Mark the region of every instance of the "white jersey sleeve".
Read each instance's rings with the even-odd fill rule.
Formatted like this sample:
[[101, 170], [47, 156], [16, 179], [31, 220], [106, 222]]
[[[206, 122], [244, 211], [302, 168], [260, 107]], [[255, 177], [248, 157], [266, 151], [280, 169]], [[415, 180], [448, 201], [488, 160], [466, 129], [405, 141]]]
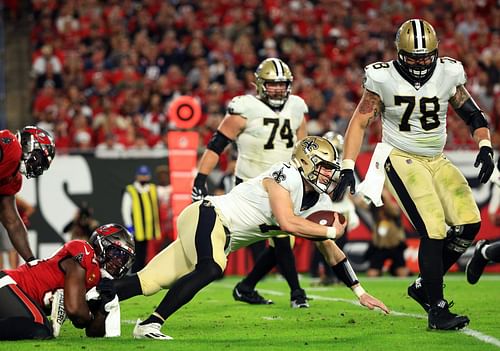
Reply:
[[237, 177], [246, 180], [257, 176], [277, 162], [286, 162], [290, 160], [294, 144], [297, 140], [296, 132], [302, 123], [308, 110], [303, 99], [291, 94], [281, 110], [274, 110], [253, 95], [246, 95], [233, 98], [228, 106], [228, 114], [238, 115], [246, 119], [246, 124], [245, 128], [236, 140], [238, 151], [238, 156], [235, 173]]
[[432, 76], [421, 86], [416, 87], [405, 79], [398, 71], [394, 62], [377, 62], [366, 67], [364, 85], [365, 89], [378, 95], [383, 103], [382, 124], [382, 141], [405, 152], [423, 156], [433, 157], [442, 153], [447, 138], [446, 123], [446, 117], [449, 99], [456, 93], [456, 87], [465, 84], [466, 80], [462, 64], [458, 61], [444, 57], [438, 59]]

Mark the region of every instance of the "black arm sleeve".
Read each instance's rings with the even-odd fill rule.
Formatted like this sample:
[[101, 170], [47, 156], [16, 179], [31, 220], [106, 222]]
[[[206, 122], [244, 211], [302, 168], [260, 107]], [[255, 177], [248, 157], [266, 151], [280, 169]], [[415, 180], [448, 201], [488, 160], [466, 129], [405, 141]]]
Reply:
[[219, 155], [223, 152], [227, 145], [233, 141], [225, 135], [219, 131], [216, 131], [207, 145], [207, 149], [209, 149], [213, 151]]
[[460, 116], [469, 127], [472, 135], [476, 129], [484, 127], [488, 127], [488, 123], [483, 113], [479, 108], [471, 97], [466, 100], [462, 106], [456, 109], [455, 108], [456, 113]]

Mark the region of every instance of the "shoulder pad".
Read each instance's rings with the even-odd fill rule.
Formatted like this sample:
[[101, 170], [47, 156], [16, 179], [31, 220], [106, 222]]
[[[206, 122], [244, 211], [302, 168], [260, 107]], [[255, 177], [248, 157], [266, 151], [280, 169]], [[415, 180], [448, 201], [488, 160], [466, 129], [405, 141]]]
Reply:
[[85, 269], [89, 264], [94, 259], [95, 255], [93, 247], [85, 241], [81, 240], [72, 240], [65, 244], [66, 249], [67, 249], [69, 254]]
[[390, 73], [391, 63], [389, 62], [377, 62], [369, 65], [365, 67], [365, 81], [368, 80], [372, 80], [376, 82], [383, 82], [390, 78]]
[[229, 103], [227, 109], [227, 113], [231, 115], [239, 115], [244, 116], [246, 115], [248, 110], [251, 109], [252, 104], [256, 104], [256, 99], [254, 96], [250, 95], [241, 95], [233, 98]]
[[306, 113], [308, 112], [308, 108], [306, 103], [305, 102], [300, 96], [294, 95], [290, 95], [288, 99], [289, 99], [290, 103], [293, 103], [295, 108], [299, 111], [303, 111], [301, 112]]
[[456, 79], [456, 85], [462, 85], [466, 83], [466, 74], [463, 66], [461, 62], [455, 59], [448, 57], [440, 57], [437, 63], [442, 65], [446, 76], [450, 79]]

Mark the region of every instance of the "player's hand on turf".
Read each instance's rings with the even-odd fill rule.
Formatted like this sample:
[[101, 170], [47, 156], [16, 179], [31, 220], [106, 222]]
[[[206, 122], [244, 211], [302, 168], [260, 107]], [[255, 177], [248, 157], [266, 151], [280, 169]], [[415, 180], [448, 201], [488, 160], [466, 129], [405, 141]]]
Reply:
[[386, 314], [390, 312], [389, 310], [384, 303], [376, 298], [365, 292], [364, 294], [359, 297], [359, 300], [360, 304], [372, 310], [375, 308], [379, 308], [381, 310]]
[[355, 184], [354, 171], [351, 169], [343, 169], [340, 173], [339, 181], [332, 194], [332, 201], [339, 201], [343, 198], [344, 194], [348, 187], [350, 187], [350, 192], [353, 196], [355, 193]]
[[208, 195], [208, 191], [206, 183], [206, 180], [207, 176], [203, 174], [198, 173], [194, 180], [194, 184], [192, 190], [192, 195], [191, 193], [192, 201], [194, 202], [205, 199], [203, 198]]
[[481, 165], [480, 171], [478, 177], [479, 181], [484, 184], [489, 180], [493, 171], [495, 166], [493, 160], [493, 151], [491, 147], [487, 146], [482, 146], [480, 149], [473, 167], [478, 167]]

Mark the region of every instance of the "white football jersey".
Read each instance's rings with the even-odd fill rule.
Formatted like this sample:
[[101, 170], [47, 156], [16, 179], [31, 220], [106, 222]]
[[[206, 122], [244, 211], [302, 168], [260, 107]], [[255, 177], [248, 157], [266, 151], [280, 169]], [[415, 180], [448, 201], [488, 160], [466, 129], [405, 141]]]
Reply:
[[378, 95], [381, 99], [384, 105], [382, 117], [382, 141], [406, 152], [423, 156], [436, 156], [442, 152], [447, 139], [446, 124], [446, 116], [449, 100], [456, 92], [456, 87], [466, 83], [466, 76], [461, 62], [447, 57], [442, 57], [437, 60], [435, 69], [430, 79], [417, 89], [416, 87], [402, 77], [394, 65], [394, 61], [386, 62], [378, 62], [365, 67], [365, 80], [364, 85], [365, 89]]
[[294, 214], [305, 217], [310, 213], [321, 210], [333, 210], [332, 200], [325, 194], [320, 194], [319, 199], [313, 206], [305, 211], [301, 211], [301, 207], [304, 196], [302, 178], [297, 169], [288, 163], [277, 163], [265, 172], [258, 176], [242, 183], [233, 188], [228, 194], [217, 196], [207, 196], [207, 200], [213, 204], [224, 226], [228, 228], [231, 233], [231, 241], [227, 253], [249, 245], [260, 240], [283, 234], [279, 229], [279, 225], [272, 213], [268, 194], [261, 183], [264, 178], [273, 178], [290, 193]]
[[256, 97], [252, 95], [242, 95], [232, 99], [228, 106], [228, 114], [239, 115], [246, 119], [246, 127], [236, 140], [238, 152], [235, 175], [244, 181], [257, 176], [277, 162], [285, 162], [290, 160], [294, 144], [297, 140], [296, 131], [300, 126], [308, 109], [303, 99], [295, 95], [290, 95], [286, 102], [281, 110], [275, 111]]

